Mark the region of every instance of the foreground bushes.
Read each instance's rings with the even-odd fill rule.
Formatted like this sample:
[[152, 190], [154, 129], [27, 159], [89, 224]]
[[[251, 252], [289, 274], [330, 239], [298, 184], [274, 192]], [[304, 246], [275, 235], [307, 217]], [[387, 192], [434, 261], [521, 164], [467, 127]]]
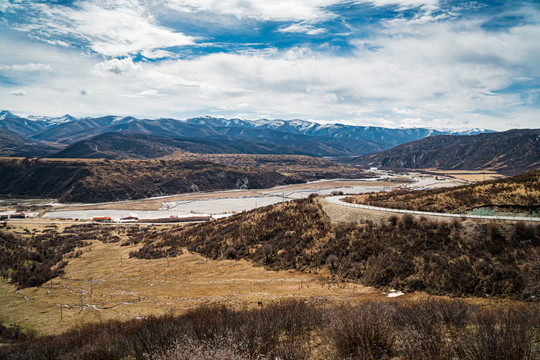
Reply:
[[539, 336], [540, 320], [539, 309], [532, 307], [509, 310], [485, 310], [460, 301], [440, 300], [425, 300], [407, 303], [389, 302], [370, 302], [355, 306], [317, 305], [294, 301], [288, 301], [252, 310], [235, 311], [225, 307], [202, 307], [181, 316], [168, 315], [137, 320], [87, 325], [58, 336], [39, 338], [24, 344], [0, 348], [0, 359], [78, 359], [82, 360], [137, 359], [176, 360], [209, 359], [366, 359], [462, 359], [469, 360], [492, 359], [540, 359]]
[[0, 276], [16, 284], [21, 288], [38, 286], [57, 276], [62, 275], [68, 259], [80, 256], [83, 252], [77, 249], [89, 245], [86, 241], [96, 237], [96, 228], [90, 225], [73, 225], [65, 229], [63, 233], [59, 233], [54, 229], [47, 229], [40, 233], [21, 236], [8, 231], [0, 230]]

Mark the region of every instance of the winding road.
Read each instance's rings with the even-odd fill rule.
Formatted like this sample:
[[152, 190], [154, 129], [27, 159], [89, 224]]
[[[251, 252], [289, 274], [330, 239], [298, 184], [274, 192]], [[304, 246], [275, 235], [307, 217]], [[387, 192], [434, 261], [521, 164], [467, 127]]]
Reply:
[[342, 201], [343, 198], [351, 197], [349, 194], [344, 196], [340, 196], [324, 197], [324, 200], [329, 203], [337, 205], [376, 211], [390, 212], [395, 213], [409, 214], [416, 215], [461, 218], [481, 219], [492, 220], [519, 221], [536, 222], [540, 222], [540, 218], [536, 217], [502, 216], [489, 216], [471, 215], [461, 214], [441, 213], [407, 210], [384, 208], [358, 204], [354, 204]]

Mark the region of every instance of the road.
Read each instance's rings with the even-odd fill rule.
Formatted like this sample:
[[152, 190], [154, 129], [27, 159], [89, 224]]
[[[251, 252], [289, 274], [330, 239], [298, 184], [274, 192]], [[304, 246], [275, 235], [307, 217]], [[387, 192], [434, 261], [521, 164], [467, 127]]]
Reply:
[[329, 203], [337, 205], [368, 210], [407, 214], [426, 216], [436, 216], [443, 217], [464, 218], [477, 219], [494, 220], [517, 221], [540, 222], [540, 218], [531, 217], [493, 216], [485, 216], [473, 215], [459, 214], [443, 213], [427, 212], [407, 210], [384, 208], [358, 204], [354, 204], [342, 201], [342, 199], [349, 196], [335, 196], [331, 197], [325, 197], [324, 200]]

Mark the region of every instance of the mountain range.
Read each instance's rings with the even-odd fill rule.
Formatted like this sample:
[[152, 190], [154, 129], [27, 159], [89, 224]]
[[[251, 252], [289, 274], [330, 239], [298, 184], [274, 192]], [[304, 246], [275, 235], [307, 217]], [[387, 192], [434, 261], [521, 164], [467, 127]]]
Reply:
[[382, 167], [398, 169], [429, 169], [464, 170], [493, 169], [510, 174], [534, 169], [540, 165], [540, 130], [511, 130], [503, 132], [474, 129], [461, 132], [436, 130], [424, 128], [396, 129], [338, 124], [322, 124], [301, 120], [250, 120], [200, 117], [183, 120], [164, 118], [154, 120], [131, 117], [112, 116], [77, 118], [67, 115], [59, 117], [20, 117], [8, 111], [0, 111], [0, 155], [8, 156], [71, 158], [140, 159], [168, 158], [180, 154], [234, 154], [301, 155], [339, 159], [353, 159], [352, 164], [364, 167]]
[[[339, 124], [322, 124], [300, 120], [250, 120], [203, 117], [179, 120], [169, 118], [152, 120], [130, 117], [108, 116], [93, 118], [75, 118], [68, 115], [60, 117], [20, 117], [8, 111], [1, 111], [0, 116], [0, 129], [8, 130], [28, 139], [46, 144], [55, 144], [64, 147], [86, 140], [101, 141], [103, 138], [91, 139], [107, 133], [124, 133], [163, 137], [184, 142], [183, 144], [173, 143], [183, 149], [189, 144], [200, 144], [198, 151], [208, 151], [212, 153], [293, 154], [321, 157], [350, 157], [382, 151], [404, 143], [421, 139], [429, 136], [445, 134], [459, 135], [480, 133], [487, 131], [476, 129], [464, 132], [440, 131], [424, 128], [399, 129], [365, 126], [355, 126]], [[79, 153], [84, 148], [92, 145], [85, 143], [76, 146], [78, 150], [72, 150]], [[132, 137], [131, 141], [142, 141], [134, 135], [127, 135], [124, 139]], [[89, 157], [99, 156], [92, 153]]]

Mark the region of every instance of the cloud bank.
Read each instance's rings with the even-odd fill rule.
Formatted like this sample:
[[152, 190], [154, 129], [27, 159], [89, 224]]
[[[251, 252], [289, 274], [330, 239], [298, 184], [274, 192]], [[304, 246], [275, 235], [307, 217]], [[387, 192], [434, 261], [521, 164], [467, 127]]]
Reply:
[[[534, 2], [496, 6], [485, 3], [441, 2], [434, 0], [309, 1], [209, 0], [169, 0], [159, 4], [145, 1], [125, 0], [112, 3], [95, 0], [62, 5], [34, 2], [23, 5], [13, 1], [1, 5], [0, 54], [0, 100], [5, 108], [23, 113], [56, 115], [68, 112], [78, 116], [116, 114], [155, 118], [169, 116], [180, 118], [204, 115], [251, 118], [298, 118], [363, 125], [398, 126], [420, 126], [444, 128], [482, 127], [500, 130], [515, 127], [536, 127], [540, 105], [540, 41], [540, 8]], [[213, 18], [211, 27], [203, 20]]]

